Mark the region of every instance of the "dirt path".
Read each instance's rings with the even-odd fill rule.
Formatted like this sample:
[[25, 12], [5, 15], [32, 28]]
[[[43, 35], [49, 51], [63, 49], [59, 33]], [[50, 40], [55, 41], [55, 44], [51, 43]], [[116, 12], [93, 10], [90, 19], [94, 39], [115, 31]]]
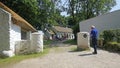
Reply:
[[62, 47], [52, 48], [50, 53], [44, 57], [40, 58], [36, 58], [22, 61], [21, 62], [14, 65], [10, 67], [7, 68], [120, 68], [120, 55], [115, 53], [111, 53], [106, 51], [100, 50], [98, 50], [98, 54], [97, 55], [93, 55], [92, 53], [92, 49], [91, 51], [83, 51], [75, 52], [70, 50], [72, 49], [77, 46], [68, 46], [66, 47]]

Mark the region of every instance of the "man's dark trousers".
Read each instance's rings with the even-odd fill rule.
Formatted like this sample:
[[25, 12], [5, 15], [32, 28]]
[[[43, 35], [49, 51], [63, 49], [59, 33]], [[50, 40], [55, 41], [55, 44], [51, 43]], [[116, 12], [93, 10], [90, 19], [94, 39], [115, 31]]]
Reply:
[[94, 49], [94, 53], [98, 54], [97, 53], [97, 38], [92, 38], [92, 45]]

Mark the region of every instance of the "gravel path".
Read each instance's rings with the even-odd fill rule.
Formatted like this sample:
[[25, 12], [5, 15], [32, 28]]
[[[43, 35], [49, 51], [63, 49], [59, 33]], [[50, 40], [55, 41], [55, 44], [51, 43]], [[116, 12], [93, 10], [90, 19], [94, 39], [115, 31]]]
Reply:
[[88, 51], [82, 51], [74, 52], [76, 51], [72, 51], [70, 50], [74, 48], [77, 46], [72, 45], [74, 46], [70, 46], [62, 47], [52, 48], [49, 54], [41, 58], [37, 58], [25, 60], [18, 63], [8, 68], [120, 68], [120, 55], [115, 53], [108, 52], [103, 50], [98, 50], [98, 54], [97, 55], [93, 55], [92, 52], [92, 50]]

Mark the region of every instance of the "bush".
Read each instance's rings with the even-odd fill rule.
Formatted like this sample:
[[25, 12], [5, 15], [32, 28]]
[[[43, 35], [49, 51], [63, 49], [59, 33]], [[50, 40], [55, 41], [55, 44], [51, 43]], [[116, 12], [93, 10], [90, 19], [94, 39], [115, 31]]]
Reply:
[[110, 42], [106, 43], [103, 47], [104, 47], [104, 49], [111, 51], [113, 51], [120, 52], [120, 43], [114, 42]]
[[111, 30], [105, 30], [107, 31], [103, 31], [103, 38], [107, 41], [113, 41], [113, 39], [115, 35], [113, 31]]
[[101, 33], [100, 36], [101, 37], [105, 39], [104, 41], [105, 43], [110, 42], [114, 42], [115, 41], [120, 43], [120, 29], [115, 29], [117, 30], [106, 30]]
[[119, 51], [120, 53], [120, 29], [116, 29], [114, 30], [107, 30], [103, 31], [100, 35], [101, 36], [99, 37], [104, 39], [103, 42], [102, 48], [107, 49], [105, 50], [115, 51]]
[[51, 43], [52, 43], [52, 40], [44, 40], [44, 49], [49, 48]]

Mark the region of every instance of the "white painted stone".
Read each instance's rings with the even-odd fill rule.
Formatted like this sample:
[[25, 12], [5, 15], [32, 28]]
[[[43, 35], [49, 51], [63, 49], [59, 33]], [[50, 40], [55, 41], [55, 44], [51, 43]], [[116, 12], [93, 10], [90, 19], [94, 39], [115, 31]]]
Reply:
[[18, 26], [12, 23], [10, 25], [10, 51], [11, 49], [14, 53], [15, 51], [15, 43], [16, 41], [20, 41], [21, 39], [21, 28]]
[[78, 49], [90, 49], [90, 37], [88, 32], [79, 32], [77, 35], [77, 45]]
[[4, 56], [9, 57], [13, 57], [15, 55], [13, 51], [12, 50], [6, 51], [4, 50], [3, 52]]
[[32, 33], [31, 46], [31, 50], [35, 51], [36, 52], [43, 52], [43, 33], [39, 31], [39, 32]]

